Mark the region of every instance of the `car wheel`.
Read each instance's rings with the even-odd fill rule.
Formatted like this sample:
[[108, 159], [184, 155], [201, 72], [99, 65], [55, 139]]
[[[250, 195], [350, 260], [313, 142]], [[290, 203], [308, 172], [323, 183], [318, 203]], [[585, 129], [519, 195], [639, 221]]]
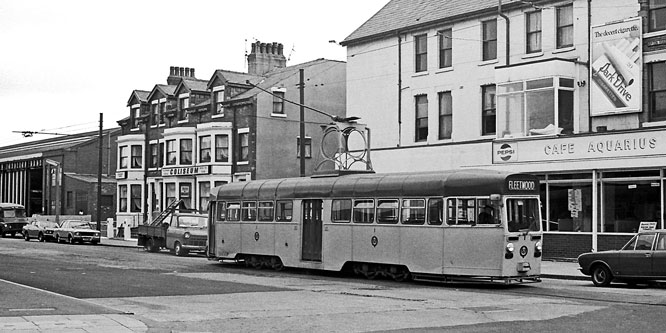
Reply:
[[29, 241], [30, 239], [29, 233], [26, 230], [23, 234], [24, 238], [25, 241]]
[[39, 233], [37, 238], [39, 242], [43, 242], [45, 241], [43, 233]]
[[12, 238], [15, 237], [16, 233], [17, 232], [11, 232], [10, 234]]
[[71, 235], [69, 235], [68, 238], [68, 243], [72, 245], [76, 243], [75, 242]]
[[175, 242], [174, 247], [175, 255], [178, 256], [184, 256], [188, 254], [187, 250], [183, 249], [183, 248], [180, 242]]
[[60, 238], [59, 234], [56, 234], [55, 239], [56, 242], [59, 243], [60, 243]]
[[597, 265], [592, 269], [592, 273], [591, 277], [593, 282], [595, 286], [604, 287], [609, 285], [613, 279], [612, 275], [610, 271], [606, 266], [602, 265]]

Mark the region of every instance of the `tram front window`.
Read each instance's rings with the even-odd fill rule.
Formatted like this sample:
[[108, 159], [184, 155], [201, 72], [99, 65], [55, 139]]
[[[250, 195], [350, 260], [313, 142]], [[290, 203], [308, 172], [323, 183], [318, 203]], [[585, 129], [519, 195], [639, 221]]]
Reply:
[[539, 203], [537, 199], [507, 199], [508, 232], [513, 232], [538, 231], [540, 227], [539, 218]]

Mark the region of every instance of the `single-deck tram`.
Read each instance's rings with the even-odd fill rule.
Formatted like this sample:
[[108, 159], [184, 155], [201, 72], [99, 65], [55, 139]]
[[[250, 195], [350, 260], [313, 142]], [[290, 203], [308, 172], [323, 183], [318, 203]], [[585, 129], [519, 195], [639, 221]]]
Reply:
[[538, 179], [533, 175], [495, 171], [462, 169], [454, 171], [400, 174], [349, 173], [344, 175], [262, 180], [226, 184], [212, 189], [209, 215], [208, 258], [215, 261], [243, 263], [249, 266], [279, 269], [287, 267], [337, 271], [346, 269], [368, 277], [386, 276], [399, 281], [408, 278], [450, 280], [497, 281], [508, 283], [540, 281], [542, 238]]

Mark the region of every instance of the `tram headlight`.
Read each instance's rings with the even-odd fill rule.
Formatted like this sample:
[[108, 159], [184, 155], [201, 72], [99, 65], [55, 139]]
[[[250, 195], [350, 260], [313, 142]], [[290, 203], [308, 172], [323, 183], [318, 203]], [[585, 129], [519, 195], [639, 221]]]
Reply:
[[535, 245], [535, 257], [541, 257], [542, 253], [542, 245], [541, 241], [537, 241]]
[[183, 237], [186, 239], [189, 239], [191, 235], [189, 232], [185, 232], [187, 233], [184, 233]]
[[513, 258], [513, 253], [515, 249], [513, 243], [508, 243], [506, 246], [505, 251], [506, 249], [505, 255], [505, 259], [509, 259]]

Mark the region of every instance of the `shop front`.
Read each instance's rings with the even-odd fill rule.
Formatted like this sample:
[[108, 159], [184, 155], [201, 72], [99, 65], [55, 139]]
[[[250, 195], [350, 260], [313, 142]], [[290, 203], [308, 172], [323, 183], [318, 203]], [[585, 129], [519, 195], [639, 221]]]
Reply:
[[645, 130], [619, 133], [596, 133], [592, 135], [532, 137], [519, 140], [506, 140], [493, 142], [493, 164], [497, 167], [536, 174], [541, 178], [541, 191], [545, 258], [575, 258], [583, 252], [617, 249], [636, 233], [642, 222], [656, 222], [658, 228], [664, 228], [664, 180], [666, 164], [666, 130]]

